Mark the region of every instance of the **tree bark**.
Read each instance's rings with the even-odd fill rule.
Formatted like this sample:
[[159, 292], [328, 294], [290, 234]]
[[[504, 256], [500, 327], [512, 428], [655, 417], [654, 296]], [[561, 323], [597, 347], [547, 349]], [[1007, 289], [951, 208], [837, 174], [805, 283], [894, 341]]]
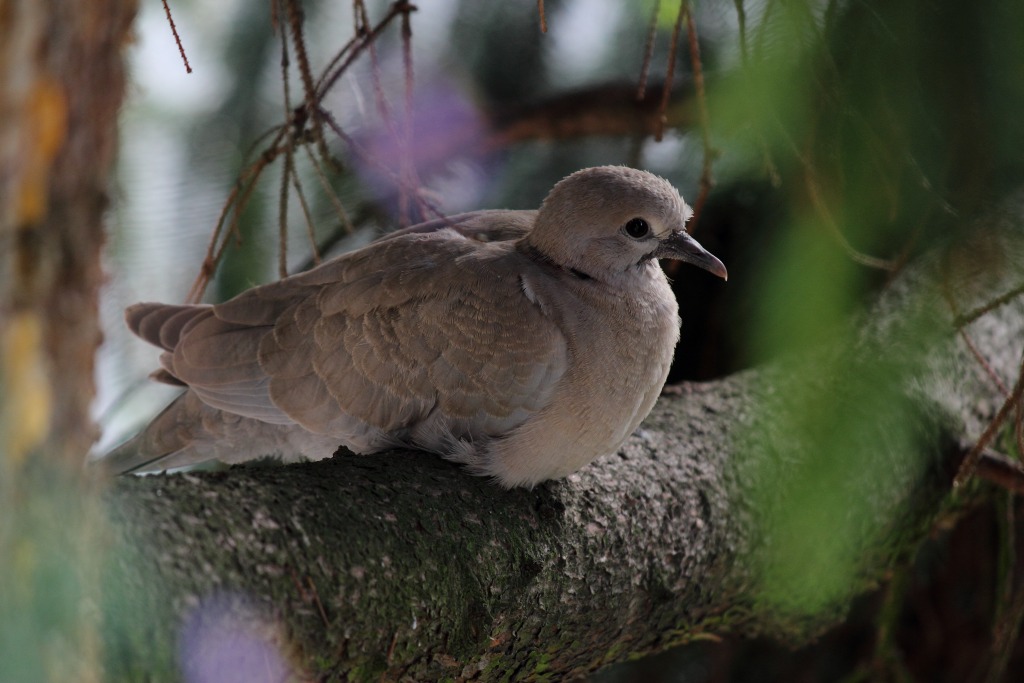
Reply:
[[94, 391], [94, 355], [100, 340], [98, 298], [103, 276], [100, 257], [110, 174], [117, 150], [118, 112], [125, 93], [124, 49], [136, 7], [136, 0], [0, 0], [0, 521], [0, 680], [36, 681], [49, 680], [100, 681], [100, 644], [96, 588], [100, 569], [96, 549], [105, 517], [98, 500], [83, 483], [82, 464], [97, 434], [90, 412]]
[[[976, 438], [1004, 399], [951, 324], [954, 315], [942, 292], [950, 283], [961, 312], [1020, 283], [1021, 242], [1000, 242], [985, 226], [1024, 224], [1020, 201], [980, 225], [980, 238], [939, 258], [933, 255], [902, 274], [832, 348], [705, 384], [684, 384], [678, 396], [666, 396], [624, 448], [565, 480], [508, 492], [429, 455], [406, 451], [291, 466], [246, 466], [218, 472], [119, 479], [108, 500], [118, 537], [118, 562], [107, 574], [120, 599], [108, 608], [109, 673], [114, 677], [145, 670], [156, 680], [211, 670], [295, 672], [303, 680], [558, 680], [586, 675], [606, 665], [716, 634], [765, 634], [798, 645], [841, 620], [852, 598], [875, 586], [917, 547], [948, 501], [960, 441]], [[786, 556], [787, 535], [765, 520], [787, 504], [791, 481], [804, 478], [830, 437], [794, 430], [783, 409], [792, 394], [836, 404], [842, 416], [864, 414], [845, 451], [855, 463], [838, 481], [827, 477], [817, 488], [867, 504], [859, 518], [826, 520], [845, 541], [843, 585], [808, 604], [801, 586], [771, 593], [772, 567], [815, 559]], [[974, 344], [1004, 381], [1015, 374], [1024, 337], [1024, 306], [1018, 296], [967, 327]], [[883, 384], [881, 410], [864, 401], [856, 383]], [[966, 266], [996, 254], [982, 274]]]
[[98, 434], [89, 409], [94, 395], [94, 356], [101, 339], [98, 320], [98, 296], [103, 277], [100, 255], [104, 237], [102, 217], [109, 203], [108, 184], [117, 149], [118, 114], [125, 90], [124, 52], [136, 6], [135, 0], [0, 2], [0, 109], [4, 124], [0, 129], [0, 387], [0, 437], [6, 460], [20, 462], [27, 456], [64, 461], [77, 470]]

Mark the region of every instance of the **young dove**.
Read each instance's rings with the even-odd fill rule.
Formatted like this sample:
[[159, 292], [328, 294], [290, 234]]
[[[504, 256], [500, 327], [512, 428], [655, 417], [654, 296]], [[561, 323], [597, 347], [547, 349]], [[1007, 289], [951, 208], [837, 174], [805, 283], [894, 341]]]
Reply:
[[135, 334], [164, 350], [155, 379], [185, 386], [187, 390], [138, 435], [108, 456], [110, 467], [119, 472], [158, 470], [214, 459], [229, 463], [270, 455], [286, 460], [327, 458], [342, 445], [360, 454], [407, 446], [437, 453], [507, 487], [528, 486], [570, 474], [600, 456], [615, 452], [650, 411], [667, 377], [680, 327], [677, 303], [657, 259], [678, 259], [727, 278], [725, 266], [684, 231], [692, 211], [669, 182], [645, 171], [609, 166], [580, 170], [556, 184], [537, 211], [481, 211], [430, 222], [399, 231], [309, 271], [246, 291], [228, 302], [212, 306], [141, 303], [127, 309], [127, 323]]

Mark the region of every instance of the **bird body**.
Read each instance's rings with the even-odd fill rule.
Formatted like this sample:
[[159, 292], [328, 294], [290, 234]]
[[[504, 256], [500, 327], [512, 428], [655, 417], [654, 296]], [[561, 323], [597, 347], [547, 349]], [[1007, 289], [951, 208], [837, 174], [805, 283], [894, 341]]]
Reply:
[[209, 459], [233, 462], [269, 455], [284, 459], [329, 457], [340, 445], [364, 454], [407, 445], [438, 453], [510, 488], [561, 477], [618, 448], [649, 412], [666, 378], [679, 333], [678, 306], [656, 258], [682, 258], [725, 277], [725, 268], [683, 231], [690, 211], [671, 184], [646, 172], [620, 167], [598, 167], [577, 172], [556, 185], [539, 211], [480, 211], [401, 230], [302, 274], [252, 289], [219, 306], [138, 304], [127, 310], [128, 325], [142, 338], [164, 349], [156, 379], [188, 388], [138, 436], [110, 455], [113, 469], [126, 472], [169, 468]]

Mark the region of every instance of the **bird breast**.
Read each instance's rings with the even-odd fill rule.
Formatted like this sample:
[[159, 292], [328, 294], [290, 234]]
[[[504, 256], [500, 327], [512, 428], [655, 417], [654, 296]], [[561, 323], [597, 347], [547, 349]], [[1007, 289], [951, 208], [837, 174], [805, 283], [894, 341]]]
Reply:
[[678, 306], [664, 275], [656, 262], [640, 269], [622, 287], [583, 278], [569, 285], [570, 296], [556, 296], [542, 278], [527, 278], [524, 283], [545, 312], [563, 332], [567, 341], [568, 367], [545, 408], [521, 428], [494, 444], [492, 469], [503, 481], [529, 484], [570, 474], [599, 456], [614, 452], [649, 413], [664, 383], [679, 334]]
[[580, 287], [576, 331], [568, 345], [570, 358], [567, 379], [569, 395], [576, 397], [574, 411], [580, 416], [600, 453], [616, 449], [630, 434], [651, 409], [665, 381], [679, 335], [678, 306], [660, 266], [652, 263], [638, 274], [634, 283], [612, 290], [602, 283], [586, 282], [589, 287]]

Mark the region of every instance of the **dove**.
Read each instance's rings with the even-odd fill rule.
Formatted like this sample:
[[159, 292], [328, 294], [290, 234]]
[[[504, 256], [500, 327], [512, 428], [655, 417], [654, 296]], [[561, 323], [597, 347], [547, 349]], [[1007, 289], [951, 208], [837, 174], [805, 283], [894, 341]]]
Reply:
[[362, 455], [405, 446], [435, 453], [509, 488], [565, 477], [601, 456], [615, 452], [646, 417], [663, 387], [680, 333], [679, 307], [657, 259], [677, 259], [727, 279], [726, 267], [685, 231], [692, 211], [670, 182], [648, 172], [615, 165], [578, 170], [556, 184], [537, 210], [488, 210], [461, 214], [399, 230], [310, 270], [252, 289], [218, 305], [135, 304], [126, 311], [127, 324], [135, 334], [163, 350], [155, 380], [183, 386], [186, 390], [140, 433], [106, 457], [107, 466], [119, 473], [166, 470], [211, 459], [230, 464], [269, 455], [287, 461], [330, 458], [341, 446]]

